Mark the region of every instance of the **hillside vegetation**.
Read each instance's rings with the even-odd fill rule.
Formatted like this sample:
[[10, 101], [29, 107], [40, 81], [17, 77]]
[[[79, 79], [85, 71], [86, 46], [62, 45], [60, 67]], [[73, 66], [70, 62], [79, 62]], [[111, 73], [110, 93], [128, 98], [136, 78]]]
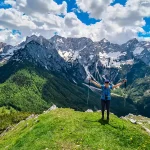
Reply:
[[[24, 64], [17, 64], [9, 63], [0, 68], [0, 76], [3, 78], [0, 78], [1, 83], [0, 86], [0, 106], [10, 106], [19, 111], [27, 112], [40, 113], [50, 107], [53, 103], [60, 107], [64, 107], [64, 108], [68, 107], [72, 108], [76, 110], [84, 111], [90, 108], [94, 110], [100, 109], [100, 94], [97, 94], [90, 91], [89, 98], [89, 103], [87, 106], [87, 88], [81, 85], [77, 85], [70, 82], [60, 76], [51, 73], [39, 67], [31, 65], [30, 63]], [[124, 99], [121, 97], [113, 96], [111, 111], [120, 116], [128, 114], [129, 112], [133, 113], [137, 111], [135, 107], [127, 101], [126, 104], [127, 107], [124, 107]], [[5, 71], [8, 70], [8, 72]]]
[[149, 102], [150, 98], [150, 77], [144, 77], [146, 78], [141, 78], [137, 79], [129, 86], [128, 93], [129, 96], [137, 106], [138, 109], [141, 115], [144, 115], [150, 117], [150, 100]]
[[13, 125], [28, 117], [30, 114], [28, 113], [16, 111], [16, 110], [10, 107], [0, 107], [0, 132], [1, 134], [4, 130], [9, 129], [10, 125]]
[[100, 120], [100, 113], [98, 112], [93, 113], [83, 112], [77, 112], [73, 110], [69, 109], [56, 109], [41, 115], [32, 117], [24, 121], [22, 121], [17, 125], [7, 132], [2, 134], [0, 138], [0, 150], [33, 150], [31, 149], [38, 150], [59, 150], [66, 149], [73, 150], [77, 149], [82, 150], [103, 150], [101, 149], [108, 150], [150, 150], [150, 136], [138, 125], [132, 124], [128, 121], [119, 118], [112, 114], [111, 115], [111, 119], [109, 123]]
[[[85, 106], [86, 108], [86, 97], [87, 97], [86, 93], [88, 93], [84, 89], [74, 85], [68, 81], [56, 77], [50, 74], [44, 74], [44, 72], [40, 74], [39, 73], [38, 71], [33, 68], [26, 68], [18, 71], [2, 84], [0, 86], [0, 106], [11, 106], [16, 109], [22, 111], [27, 111], [32, 112], [39, 113], [48, 108], [53, 103], [61, 107], [71, 107], [79, 110], [84, 109]], [[97, 102], [93, 101], [93, 104]]]

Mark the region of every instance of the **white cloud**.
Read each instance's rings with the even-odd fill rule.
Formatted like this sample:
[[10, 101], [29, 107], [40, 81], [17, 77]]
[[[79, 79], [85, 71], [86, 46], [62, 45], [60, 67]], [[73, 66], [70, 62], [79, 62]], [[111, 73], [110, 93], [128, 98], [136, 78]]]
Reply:
[[138, 40], [141, 41], [150, 41], [150, 37], [138, 37]]
[[22, 15], [24, 14], [20, 12], [13, 8], [9, 8], [11, 9], [0, 9], [0, 24], [7, 28], [12, 28], [12, 29], [16, 28], [14, 29], [19, 28], [25, 28], [25, 27], [29, 29], [35, 29], [36, 27], [35, 23], [31, 21], [30, 17], [25, 15]]
[[126, 4], [126, 7], [130, 9], [132, 11], [137, 11], [137, 14], [138, 12], [140, 16], [145, 17], [149, 17], [150, 15], [150, 0], [128, 0]]
[[[8, 29], [7, 33], [3, 41], [10, 43], [18, 43], [19, 42], [27, 36], [34, 34], [43, 36], [49, 38], [53, 36], [56, 31], [60, 36], [69, 37], [86, 37], [90, 38], [95, 41], [100, 41], [103, 37], [113, 42], [121, 44], [121, 43], [125, 42], [130, 39], [137, 37], [137, 33], [140, 32], [144, 33], [143, 27], [146, 23], [143, 18], [150, 16], [150, 0], [127, 0], [125, 6], [118, 4], [111, 6], [110, 3], [114, 0], [76, 0], [76, 4], [80, 7], [72, 12], [67, 13], [67, 6], [66, 1], [59, 5], [52, 0], [38, 0], [34, 1], [28, 0], [5, 0], [5, 3], [11, 4], [13, 8], [7, 9], [0, 9], [0, 29]], [[81, 22], [77, 17], [75, 11], [81, 10], [90, 14], [90, 17], [102, 20], [94, 24], [88, 25]], [[20, 31], [22, 35], [13, 35], [11, 32], [12, 28]], [[64, 17], [59, 16], [61, 13]], [[10, 35], [11, 41], [10, 42], [9, 37]], [[3, 39], [1, 37], [0, 41]], [[4, 34], [4, 30], [2, 34]]]
[[1, 30], [0, 33], [1, 37], [0, 35], [0, 41], [6, 43], [8, 43], [12, 45], [16, 45], [16, 43], [18, 43], [22, 42], [23, 39], [20, 34], [16, 33], [17, 34], [13, 34], [11, 30], [5, 29], [6, 30]]
[[[60, 14], [62, 13], [66, 13], [66, 5], [65, 1], [62, 5], [58, 5], [53, 1], [49, 1], [50, 2], [49, 6], [47, 3], [47, 10], [46, 7], [46, 3], [44, 7], [43, 5], [41, 10], [40, 7], [39, 9], [41, 1], [39, 0], [39, 4], [38, 7], [35, 8], [38, 10], [32, 10], [32, 12], [28, 9], [32, 9], [30, 8], [34, 6], [30, 6], [30, 7], [27, 5], [32, 4], [28, 2], [30, 1], [21, 0], [18, 2], [17, 0], [16, 2], [12, 0], [8, 0], [4, 2], [11, 5], [13, 2], [13, 8], [7, 9], [0, 9], [0, 29], [4, 29], [6, 28], [10, 30], [10, 31], [14, 29], [17, 30], [18, 30], [21, 32], [22, 38], [24, 38], [33, 34], [40, 34], [46, 37], [46, 38], [50, 38], [54, 33], [59, 31], [63, 23], [63, 18], [60, 17], [52, 13]], [[21, 11], [20, 9], [24, 10], [23, 9], [28, 12], [25, 12]], [[29, 11], [31, 13], [30, 15], [26, 15]], [[45, 8], [45, 12], [46, 13], [41, 13], [44, 12], [44, 10]], [[18, 41], [19, 40], [16, 40], [16, 44]], [[46, 2], [48, 3], [48, 0], [44, 2]], [[5, 38], [7, 42], [9, 41]], [[5, 34], [8, 35], [9, 37], [9, 34]], [[19, 4], [19, 5], [16, 4], [20, 3]], [[51, 4], [51, 8], [48, 7], [50, 7]], [[53, 11], [54, 9], [55, 11], [55, 12]], [[51, 12], [51, 13], [48, 12], [52, 11]]]
[[84, 12], [86, 12], [90, 14], [90, 17], [98, 19], [100, 19], [102, 14], [105, 10], [114, 0], [76, 0], [76, 2], [79, 8]]
[[[118, 4], [117, 4], [113, 6], [108, 6], [106, 10], [106, 11], [103, 12], [102, 20], [105, 20], [105, 25], [110, 27], [112, 30], [113, 33], [109, 35], [108, 34], [108, 39], [112, 39], [116, 40], [117, 44], [118, 42], [120, 43], [125, 42], [129, 39], [135, 37], [137, 37], [137, 33], [139, 32], [143, 32], [144, 34], [144, 31], [142, 27], [146, 25], [146, 22], [144, 21], [144, 17], [149, 17], [150, 15], [149, 10], [150, 12], [150, 0], [128, 0], [125, 6]], [[116, 28], [112, 28], [114, 25], [119, 26]], [[112, 34], [113, 36], [115, 38], [112, 38]], [[111, 33], [111, 32], [112, 31], [108, 32]], [[120, 42], [118, 41], [119, 39], [120, 41]], [[146, 3], [143, 2], [145, 1]], [[113, 34], [114, 33], [116, 34]]]
[[[77, 5], [78, 5], [81, 10], [90, 14], [90, 17], [93, 17], [97, 19], [101, 19], [102, 20], [99, 24], [99, 31], [96, 33], [101, 35], [100, 36], [96, 36], [95, 40], [99, 39], [103, 37], [104, 37], [113, 42], [120, 43], [126, 42], [128, 40], [134, 37], [137, 37], [137, 33], [139, 32], [143, 32], [144, 33], [143, 27], [146, 23], [143, 18], [146, 17], [150, 17], [150, 0], [127, 0], [127, 2], [125, 6], [118, 4], [112, 6], [109, 4], [113, 1], [109, 0], [105, 1], [99, 0], [94, 0], [96, 1], [90, 0], [89, 1], [83, 0], [76, 0]], [[103, 7], [103, 8], [100, 7], [104, 6]], [[97, 26], [96, 23], [95, 26]]]
[[35, 13], [45, 14], [49, 13], [54, 14], [66, 14], [67, 12], [67, 4], [64, 0], [63, 3], [60, 5], [59, 5], [55, 2], [52, 0], [16, 0], [16, 5], [19, 10], [27, 14], [27, 15], [31, 15]]
[[63, 4], [58, 5], [54, 0], [5, 0], [5, 3], [8, 4], [12, 5], [15, 9], [16, 8], [25, 13], [28, 15], [31, 15], [35, 13], [40, 13], [47, 14], [45, 13], [58, 14], [66, 14], [67, 12], [67, 4], [64, 0], [62, 3]]

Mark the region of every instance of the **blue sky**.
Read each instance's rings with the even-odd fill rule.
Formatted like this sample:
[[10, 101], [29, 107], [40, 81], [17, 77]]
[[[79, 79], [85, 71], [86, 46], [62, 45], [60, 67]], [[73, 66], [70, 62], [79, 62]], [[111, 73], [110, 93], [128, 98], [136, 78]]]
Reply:
[[10, 4], [6, 4], [5, 5], [4, 0], [0, 0], [0, 8], [4, 8], [5, 9], [11, 8], [11, 5]]
[[[146, 20], [146, 24], [147, 25], [143, 26], [143, 28], [146, 32], [150, 32], [150, 18], [144, 18], [145, 22]], [[137, 35], [145, 37], [150, 37], [150, 33], [144, 34], [140, 33]]]
[[[89, 14], [87, 13], [85, 13], [81, 11], [80, 12], [74, 11], [79, 19], [84, 23], [88, 25], [93, 24], [94, 24], [100, 20], [97, 20], [93, 18], [89, 18]], [[72, 12], [74, 9], [78, 9], [77, 5], [76, 4], [75, 0], [65, 0], [67, 2], [68, 6], [67, 10], [68, 12]], [[56, 0], [54, 1], [58, 3], [58, 4], [62, 4], [62, 1], [64, 0]]]
[[[88, 25], [93, 24], [101, 20], [97, 20], [93, 18], [89, 18], [89, 14], [87, 13], [85, 13], [82, 11], [81, 10], [79, 14], [77, 11], [75, 12], [78, 18], [84, 23]], [[67, 10], [68, 12], [72, 12], [74, 8], [75, 9], [78, 9], [77, 5], [75, 0], [65, 0], [67, 2], [68, 6]], [[127, 0], [116, 0], [110, 5], [115, 5], [117, 3], [121, 3], [119, 4], [125, 5], [126, 1]], [[64, 0], [55, 0], [55, 2], [59, 3], [57, 4], [62, 4], [62, 3]]]
[[[8, 16], [8, 18], [13, 16], [9, 13], [15, 13], [21, 17], [20, 14], [21, 12], [23, 17], [24, 14], [30, 14], [24, 19], [29, 19], [24, 21], [25, 24], [20, 24], [23, 26], [17, 25], [14, 20], [14, 25], [13, 22], [13, 17], [10, 25], [10, 20], [5, 20], [5, 18], [0, 19], [1, 20], [3, 19], [2, 23], [4, 24], [2, 28], [4, 29], [0, 28], [0, 32], [4, 31], [11, 32], [9, 33], [16, 36], [12, 40], [16, 38], [20, 40], [35, 33], [40, 34], [48, 38], [53, 35], [57, 33], [62, 36], [66, 37], [71, 36], [79, 37], [82, 36], [89, 37], [93, 36], [91, 40], [99, 40], [106, 37], [110, 41], [118, 43], [122, 43], [126, 41], [131, 38], [135, 37], [143, 40], [150, 39], [150, 14], [146, 14], [141, 17], [140, 15], [135, 17], [138, 20], [134, 20], [134, 15], [136, 14], [132, 14], [132, 10], [128, 13], [127, 11], [128, 9], [126, 5], [127, 2], [131, 2], [136, 4], [136, 0], [106, 0], [111, 3], [108, 3], [102, 0], [90, 0], [89, 6], [86, 7], [86, 4], [82, 3], [87, 1], [83, 0], [52, 0], [52, 2], [49, 6], [49, 11], [53, 13], [53, 6], [56, 7], [56, 14], [59, 17], [64, 19], [62, 20], [58, 18], [55, 21], [52, 16], [52, 19], [54, 22], [47, 23], [46, 19], [42, 22], [36, 23], [38, 22], [34, 20], [40, 20], [40, 18], [33, 16], [31, 9], [34, 8], [35, 3], [33, 1], [33, 5], [30, 9], [31, 1], [28, 5], [29, 0], [22, 10], [21, 2], [25, 0], [20, 0], [20, 2], [13, 0], [9, 0], [10, 2], [6, 4], [5, 0], [0, 0], [0, 14], [4, 13], [0, 17]], [[38, 12], [41, 16], [45, 17], [43, 13], [43, 9], [42, 11], [39, 10], [44, 8], [43, 5], [40, 9], [40, 4], [35, 11], [36, 13]], [[127, 16], [123, 19], [119, 15], [118, 11], [122, 10], [123, 8]], [[91, 8], [94, 4], [93, 2], [99, 3], [97, 8]], [[137, 0], [137, 6], [140, 5], [143, 0]], [[117, 14], [117, 18], [111, 14], [109, 10]], [[62, 22], [67, 23], [63, 29], [62, 27]], [[7, 42], [11, 38], [7, 36], [5, 40]], [[32, 25], [35, 25], [37, 30], [33, 30]], [[31, 22], [31, 29], [26, 22], [27, 20], [30, 25]], [[50, 2], [50, 0], [44, 0], [47, 2], [47, 6]], [[101, 13], [105, 13], [106, 17], [101, 15]], [[64, 7], [66, 7], [67, 11], [68, 12], [64, 13], [65, 10]], [[137, 14], [141, 11], [137, 8]], [[14, 7], [12, 2], [16, 2]], [[131, 22], [127, 19], [128, 15]], [[71, 23], [72, 27], [67, 26]], [[38, 26], [42, 24], [46, 26]], [[42, 28], [50, 28], [45, 30]], [[102, 2], [104, 6], [104, 11], [103, 9]], [[3, 9], [8, 10], [3, 12]], [[61, 14], [57, 11], [62, 11]], [[65, 6], [64, 1], [67, 2]], [[118, 6], [115, 4], [121, 4]], [[47, 9], [45, 5], [45, 11]], [[148, 7], [144, 8], [148, 10]], [[52, 27], [48, 26], [52, 24]], [[83, 32], [81, 28], [85, 30]], [[67, 21], [70, 20], [70, 23]], [[139, 24], [139, 27], [136, 25]], [[145, 22], [144, 24], [143, 19]], [[38, 1], [42, 2], [39, 0]], [[49, 35], [48, 33], [49, 30]]]

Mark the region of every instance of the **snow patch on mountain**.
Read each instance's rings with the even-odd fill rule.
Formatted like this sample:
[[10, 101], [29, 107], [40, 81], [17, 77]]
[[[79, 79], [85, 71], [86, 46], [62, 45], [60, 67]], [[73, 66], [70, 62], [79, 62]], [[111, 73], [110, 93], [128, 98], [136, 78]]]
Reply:
[[63, 38], [59, 38], [58, 40], [57, 38], [57, 42], [62, 43], [64, 43], [62, 39]]
[[71, 52], [58, 50], [59, 55], [64, 59], [67, 61], [68, 61], [70, 57], [72, 57], [73, 54]]
[[0, 53], [3, 52], [3, 48], [0, 48]]
[[108, 58], [108, 54], [107, 56], [106, 52], [101, 53], [103, 52], [99, 52], [99, 57], [102, 58]]
[[150, 42], [148, 43], [146, 43], [145, 46], [150, 46]]
[[107, 54], [106, 53], [106, 52], [101, 53], [103, 52], [99, 52], [99, 59], [103, 66], [105, 66], [107, 68], [120, 68], [121, 64], [120, 60], [119, 62], [118, 60], [120, 56], [124, 55], [126, 55], [120, 52], [111, 52]]
[[73, 55], [73, 58], [71, 59], [76, 60], [79, 56], [79, 52], [77, 51], [75, 51]]
[[64, 51], [58, 50], [58, 54], [65, 60], [71, 62], [79, 58], [79, 52], [78, 51], [74, 51], [70, 49], [69, 51]]
[[126, 52], [123, 52], [123, 53], [119, 51], [117, 52], [109, 52], [107, 55], [110, 57], [115, 59], [119, 59], [120, 56], [125, 56], [126, 54]]
[[142, 47], [138, 47], [134, 49], [136, 50], [133, 51], [133, 53], [135, 56], [137, 55], [140, 55], [144, 50], [144, 48]]
[[83, 66], [87, 75], [87, 79], [91, 77], [91, 74], [88, 68], [88, 66]]
[[[14, 54], [14, 52], [22, 48], [23, 47], [19, 46], [14, 47], [10, 46], [10, 49], [8, 45], [8, 48], [4, 47], [1, 54], [0, 55], [0, 63], [2, 64], [7, 62]], [[16, 60], [18, 61], [17, 58]]]
[[89, 56], [89, 57], [91, 61], [94, 57], [94, 56], [93, 54]]
[[133, 65], [134, 63], [134, 59], [129, 59], [131, 60], [128, 60], [124, 63], [121, 64]]
[[1, 54], [3, 55], [7, 55], [11, 56], [15, 53], [13, 52], [17, 50], [21, 47], [14, 47], [10, 49], [7, 51], [8, 52]]

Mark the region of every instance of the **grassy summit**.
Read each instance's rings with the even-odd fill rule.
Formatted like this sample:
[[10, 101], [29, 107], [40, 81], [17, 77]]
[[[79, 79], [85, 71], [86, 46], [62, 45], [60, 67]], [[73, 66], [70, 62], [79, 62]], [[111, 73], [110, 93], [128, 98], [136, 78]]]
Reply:
[[77, 149], [82, 150], [132, 150], [150, 150], [150, 136], [138, 125], [132, 124], [128, 121], [120, 119], [116, 115], [111, 114], [111, 119], [109, 124], [105, 121], [100, 121], [100, 113], [98, 112], [93, 113], [83, 112], [78, 112], [71, 109], [57, 109], [47, 113], [36, 116], [24, 121], [22, 121], [17, 125], [0, 137], [0, 150], [60, 150], [73, 150]]

